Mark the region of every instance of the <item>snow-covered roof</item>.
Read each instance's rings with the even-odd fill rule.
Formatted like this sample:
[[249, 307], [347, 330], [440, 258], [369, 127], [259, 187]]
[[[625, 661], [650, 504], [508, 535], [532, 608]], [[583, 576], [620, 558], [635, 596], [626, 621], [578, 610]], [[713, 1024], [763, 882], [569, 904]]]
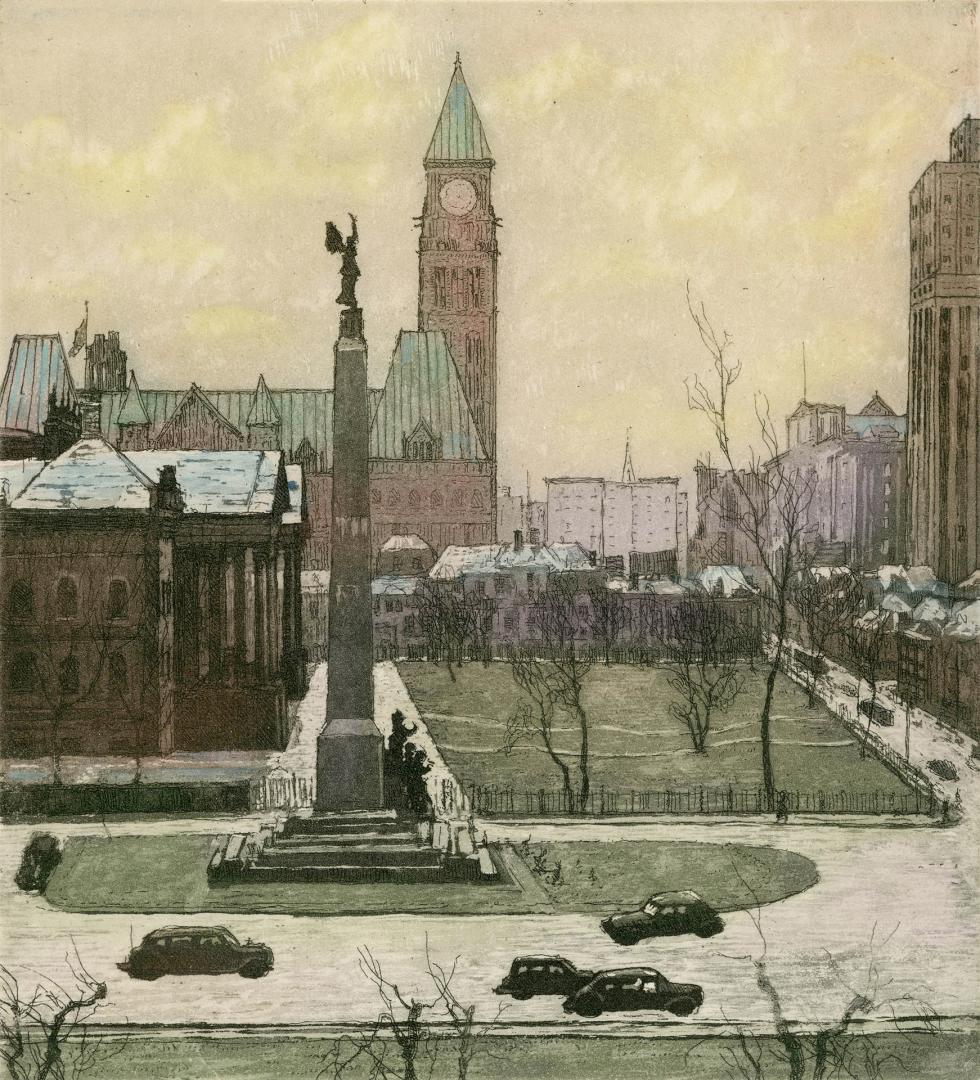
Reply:
[[0, 491], [7, 503], [18, 495], [44, 467], [46, 463], [43, 459], [29, 458], [12, 460], [0, 460]]
[[697, 588], [692, 582], [684, 583], [661, 579], [645, 579], [641, 578], [638, 582], [636, 592], [667, 596], [686, 596]]
[[149, 510], [153, 491], [163, 466], [174, 466], [186, 513], [235, 514], [269, 514], [287, 504], [281, 453], [261, 451], [140, 451], [124, 454], [99, 437], [80, 440], [40, 470], [9, 504], [18, 510]]
[[588, 553], [579, 543], [560, 543], [546, 546], [523, 543], [516, 550], [513, 544], [494, 544], [469, 546], [451, 545], [444, 550], [429, 573], [435, 580], [454, 580], [462, 575], [503, 573], [515, 569], [541, 569], [549, 571], [585, 570], [594, 568]]
[[430, 550], [428, 543], [417, 534], [397, 534], [390, 537], [381, 548], [381, 552], [387, 552], [405, 550]]
[[751, 593], [756, 591], [748, 582], [739, 567], [730, 565], [712, 565], [706, 567], [698, 573], [696, 580], [708, 593], [714, 593], [720, 590], [724, 596], [730, 596], [741, 589]]
[[371, 590], [373, 595], [412, 595], [417, 591], [419, 580], [417, 576], [397, 575], [381, 575], [372, 579]]
[[87, 438], [79, 441], [38, 471], [34, 478], [9, 504], [16, 510], [132, 510], [149, 509], [154, 482], [140, 467], [101, 438]]
[[980, 598], [961, 606], [957, 606], [950, 621], [944, 629], [944, 635], [961, 640], [980, 640]]
[[913, 609], [909, 603], [899, 595], [890, 591], [882, 598], [880, 606], [885, 611], [901, 614], [911, 614]]
[[914, 607], [912, 614], [913, 619], [918, 623], [925, 622], [939, 626], [943, 625], [949, 620], [951, 613], [949, 605], [938, 598], [929, 596]]

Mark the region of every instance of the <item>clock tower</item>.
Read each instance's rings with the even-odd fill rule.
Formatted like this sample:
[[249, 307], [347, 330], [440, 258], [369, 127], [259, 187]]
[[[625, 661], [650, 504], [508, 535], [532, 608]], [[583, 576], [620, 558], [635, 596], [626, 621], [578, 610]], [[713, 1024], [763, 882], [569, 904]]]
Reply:
[[491, 199], [491, 174], [494, 163], [478, 114], [467, 87], [458, 54], [451, 81], [424, 163], [426, 186], [419, 247], [419, 330], [427, 331], [443, 330], [455, 361], [470, 410], [490, 461], [496, 462], [496, 280], [497, 266], [496, 221]]

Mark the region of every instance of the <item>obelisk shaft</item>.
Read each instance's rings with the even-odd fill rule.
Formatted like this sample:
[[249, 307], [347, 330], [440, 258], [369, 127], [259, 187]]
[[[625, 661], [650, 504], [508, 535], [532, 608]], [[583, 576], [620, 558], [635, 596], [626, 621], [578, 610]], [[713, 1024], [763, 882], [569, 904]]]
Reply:
[[328, 687], [325, 725], [317, 744], [317, 809], [374, 809], [383, 805], [382, 738], [374, 723], [370, 500], [369, 461], [369, 417], [367, 379], [367, 349], [358, 307], [342, 310], [340, 334], [334, 348], [332, 506], [328, 638]]

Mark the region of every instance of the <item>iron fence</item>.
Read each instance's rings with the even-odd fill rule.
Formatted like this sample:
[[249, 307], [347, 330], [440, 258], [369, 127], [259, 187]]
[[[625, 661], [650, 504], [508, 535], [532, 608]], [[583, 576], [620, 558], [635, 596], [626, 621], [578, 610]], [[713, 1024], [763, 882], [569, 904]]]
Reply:
[[[587, 816], [646, 814], [675, 815], [757, 815], [769, 812], [763, 789], [711, 788], [698, 787], [659, 791], [609, 791], [601, 787], [590, 792], [583, 806], [575, 793], [570, 799], [563, 789], [523, 790], [470, 783], [468, 789], [471, 811], [476, 816], [542, 816], [583, 814]], [[889, 815], [894, 814], [935, 814], [939, 808], [932, 792], [916, 790], [905, 794], [879, 791], [866, 792], [780, 791], [777, 798], [788, 813], [807, 813]]]

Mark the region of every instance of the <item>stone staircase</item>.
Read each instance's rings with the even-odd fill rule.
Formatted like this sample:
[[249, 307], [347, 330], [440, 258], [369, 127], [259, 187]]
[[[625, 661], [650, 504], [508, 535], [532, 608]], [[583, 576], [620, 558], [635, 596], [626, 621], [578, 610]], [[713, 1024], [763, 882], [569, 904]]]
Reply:
[[220, 848], [208, 870], [212, 881], [231, 880], [246, 882], [395, 883], [415, 884], [457, 881], [495, 881], [498, 874], [492, 860], [478, 852], [470, 855], [448, 855], [420, 839], [413, 828], [398, 819], [394, 811], [315, 814], [290, 818], [274, 829], [268, 827], [252, 838], [229, 837], [223, 854]]

